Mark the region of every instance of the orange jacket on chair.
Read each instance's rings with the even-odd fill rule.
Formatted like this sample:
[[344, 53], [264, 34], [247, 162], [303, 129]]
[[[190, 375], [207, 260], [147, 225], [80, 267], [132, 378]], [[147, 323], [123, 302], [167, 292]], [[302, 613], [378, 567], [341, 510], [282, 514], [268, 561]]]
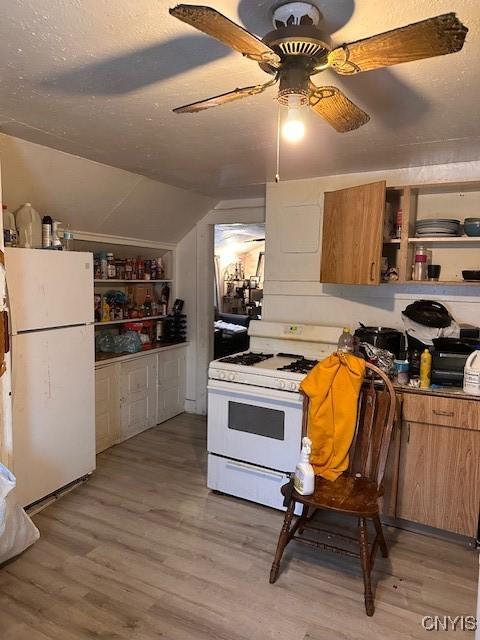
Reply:
[[365, 361], [351, 354], [339, 354], [335, 353], [316, 365], [301, 383], [301, 390], [309, 397], [308, 434], [312, 442], [312, 452], [310, 460], [316, 474], [328, 480], [334, 481], [344, 471], [348, 468], [349, 460], [348, 454], [353, 438], [356, 424], [358, 399], [365, 372]]

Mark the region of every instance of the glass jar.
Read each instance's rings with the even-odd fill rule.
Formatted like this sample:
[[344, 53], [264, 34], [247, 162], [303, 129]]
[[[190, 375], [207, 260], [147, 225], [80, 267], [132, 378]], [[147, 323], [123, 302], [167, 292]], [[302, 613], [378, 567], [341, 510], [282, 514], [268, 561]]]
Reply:
[[418, 246], [415, 251], [412, 279], [415, 281], [419, 281], [426, 280], [428, 276], [427, 272], [428, 254], [427, 250], [422, 246]]

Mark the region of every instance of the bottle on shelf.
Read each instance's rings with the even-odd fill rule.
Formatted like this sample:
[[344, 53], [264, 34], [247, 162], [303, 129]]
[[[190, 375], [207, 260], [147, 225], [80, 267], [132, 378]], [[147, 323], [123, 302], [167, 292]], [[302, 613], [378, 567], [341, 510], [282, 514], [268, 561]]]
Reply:
[[45, 215], [42, 220], [42, 248], [50, 248], [52, 245], [52, 230], [53, 222], [51, 216]]
[[100, 269], [101, 279], [105, 280], [108, 279], [108, 272], [107, 253], [102, 251], [99, 255], [100, 265]]
[[53, 249], [59, 250], [63, 250], [63, 246], [59, 237], [58, 232], [59, 221], [53, 220], [52, 223], [52, 228], [51, 245]]
[[63, 249], [66, 251], [72, 251], [73, 249], [73, 242], [74, 236], [69, 224], [67, 224], [64, 229], [63, 236]]
[[114, 254], [110, 252], [106, 254], [107, 262], [107, 278], [110, 279], [115, 279], [116, 277], [116, 269], [115, 265]]
[[351, 333], [350, 328], [345, 327], [342, 333], [339, 338], [338, 342], [337, 351], [339, 353], [352, 353], [354, 350], [354, 344], [353, 337]]
[[420, 245], [416, 248], [415, 253], [412, 278], [415, 281], [419, 281], [426, 280], [428, 276], [427, 270], [428, 256], [428, 251], [422, 246]]
[[396, 215], [395, 232], [395, 237], [398, 239], [402, 238], [401, 237], [402, 229], [403, 211], [401, 207], [397, 211]]
[[2, 204], [3, 214], [3, 225], [4, 241], [4, 245], [10, 247], [17, 247], [17, 232], [14, 214], [8, 210], [6, 204]]
[[144, 308], [144, 313], [145, 317], [151, 316], [152, 314], [152, 298], [151, 296], [148, 292], [145, 297]]

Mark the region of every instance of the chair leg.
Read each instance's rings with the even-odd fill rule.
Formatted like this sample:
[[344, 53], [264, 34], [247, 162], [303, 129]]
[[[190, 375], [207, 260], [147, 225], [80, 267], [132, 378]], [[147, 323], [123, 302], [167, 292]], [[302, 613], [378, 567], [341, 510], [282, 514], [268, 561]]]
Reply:
[[379, 516], [378, 515], [373, 518], [374, 524], [379, 544], [382, 555], [384, 558], [388, 558], [389, 553], [388, 551], [388, 547], [385, 540], [384, 536], [383, 529]]
[[366, 519], [362, 517], [363, 518], [359, 518], [359, 541], [361, 565], [362, 566], [364, 585], [364, 599], [366, 612], [368, 616], [373, 616], [374, 612], [374, 600], [371, 585], [371, 575], [370, 558], [368, 544], [368, 532]]
[[295, 500], [292, 499], [289, 504], [286, 512], [283, 525], [280, 534], [273, 563], [271, 568], [269, 582], [272, 584], [276, 582], [284, 550], [290, 539], [290, 527], [294, 514], [295, 504]]
[[298, 530], [299, 535], [302, 535], [304, 531], [304, 525], [307, 520], [308, 517], [309, 507], [308, 505], [304, 504], [302, 509], [302, 513], [300, 517], [300, 520]]

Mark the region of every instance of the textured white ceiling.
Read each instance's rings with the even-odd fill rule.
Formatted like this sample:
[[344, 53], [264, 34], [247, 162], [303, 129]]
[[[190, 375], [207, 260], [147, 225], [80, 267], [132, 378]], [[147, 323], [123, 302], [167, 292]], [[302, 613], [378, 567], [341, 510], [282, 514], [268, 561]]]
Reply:
[[[276, 103], [272, 100], [276, 90], [201, 113], [177, 115], [171, 112], [172, 107], [268, 79], [258, 66], [167, 14], [173, 0], [3, 0], [0, 27], [0, 131], [186, 188], [222, 197], [258, 193], [259, 185], [272, 180], [275, 172]], [[334, 44], [357, 39], [448, 11], [455, 11], [470, 30], [462, 53], [342, 78], [329, 71], [316, 77], [317, 84], [336, 84], [373, 117], [370, 123], [356, 132], [338, 134], [313, 114], [308, 114], [308, 138], [300, 145], [282, 148], [281, 177], [285, 179], [475, 159], [480, 153], [480, 126], [478, 117], [480, 52], [480, 4], [473, 0], [314, 0], [323, 13]], [[204, 0], [260, 36], [271, 29], [269, 12], [274, 0]]]

